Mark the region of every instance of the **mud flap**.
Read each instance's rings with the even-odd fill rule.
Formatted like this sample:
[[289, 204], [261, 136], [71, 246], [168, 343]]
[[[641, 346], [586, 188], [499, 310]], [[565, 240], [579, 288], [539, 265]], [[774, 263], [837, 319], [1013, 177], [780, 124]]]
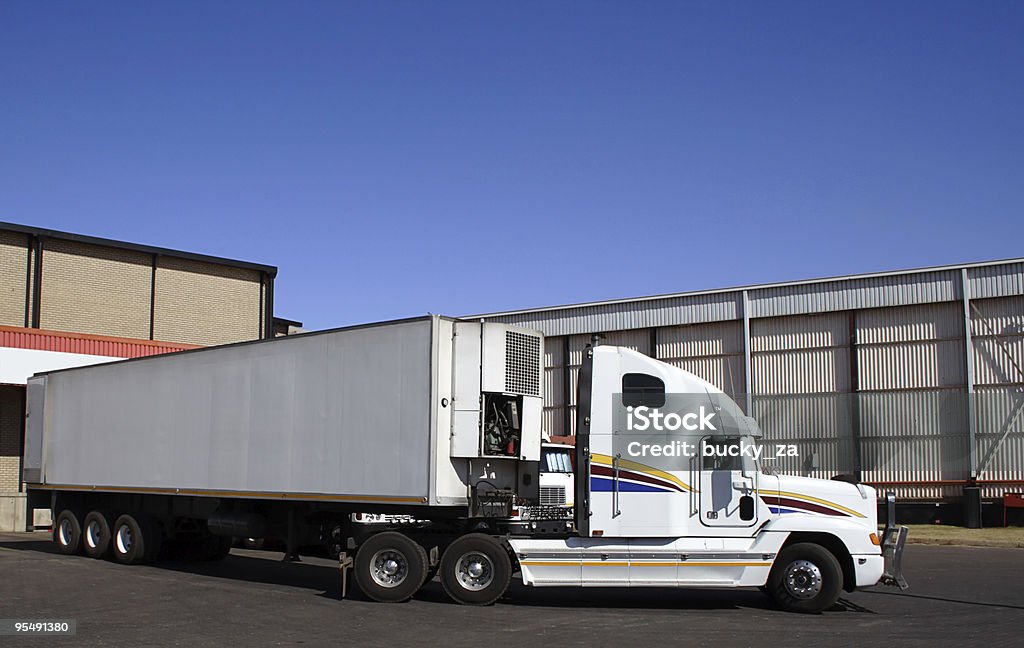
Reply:
[[895, 526], [895, 494], [890, 492], [886, 495], [887, 505], [887, 522], [882, 537], [882, 552], [884, 560], [883, 574], [879, 582], [884, 585], [895, 586], [905, 591], [909, 586], [902, 572], [902, 557], [909, 531], [907, 526]]

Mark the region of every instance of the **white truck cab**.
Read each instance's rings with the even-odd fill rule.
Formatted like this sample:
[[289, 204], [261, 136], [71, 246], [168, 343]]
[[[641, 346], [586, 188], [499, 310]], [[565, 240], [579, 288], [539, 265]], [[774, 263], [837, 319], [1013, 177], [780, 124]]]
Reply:
[[[625, 348], [605, 346], [588, 349], [580, 374], [576, 445], [576, 536], [557, 539], [511, 537], [524, 584], [539, 586], [575, 585], [580, 586], [764, 587], [785, 610], [816, 612], [835, 604], [841, 590], [874, 585], [883, 579], [905, 587], [898, 564], [906, 529], [878, 530], [876, 490], [865, 485], [762, 473], [756, 448], [760, 430], [724, 392], [694, 375]], [[886, 570], [883, 542], [888, 542], [890, 574]]]

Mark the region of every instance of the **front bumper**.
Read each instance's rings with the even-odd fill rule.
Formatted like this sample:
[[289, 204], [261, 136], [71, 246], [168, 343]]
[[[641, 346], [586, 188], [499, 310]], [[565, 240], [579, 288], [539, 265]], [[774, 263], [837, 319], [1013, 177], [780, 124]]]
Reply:
[[884, 567], [881, 577], [878, 582], [885, 585], [896, 586], [903, 590], [908, 589], [908, 584], [902, 573], [902, 557], [909, 530], [906, 526], [895, 526], [895, 493], [887, 493], [886, 497], [887, 503], [887, 521], [881, 537], [882, 555]]

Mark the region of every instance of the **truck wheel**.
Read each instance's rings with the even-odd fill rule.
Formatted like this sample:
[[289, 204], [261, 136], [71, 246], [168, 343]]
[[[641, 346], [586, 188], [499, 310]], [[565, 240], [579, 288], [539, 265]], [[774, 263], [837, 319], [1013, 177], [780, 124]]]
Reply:
[[843, 582], [841, 566], [833, 554], [822, 546], [812, 543], [798, 543], [783, 549], [775, 561], [768, 579], [767, 586], [768, 592], [781, 608], [788, 611], [807, 613], [819, 613], [835, 604], [838, 599]]
[[108, 516], [98, 511], [92, 511], [86, 515], [83, 524], [83, 548], [86, 555], [93, 558], [100, 559], [108, 555], [111, 548], [111, 530]]
[[65, 509], [59, 513], [53, 525], [53, 539], [61, 553], [68, 555], [78, 554], [81, 550], [81, 543], [82, 529], [77, 515], [71, 509]]
[[116, 519], [112, 532], [112, 549], [115, 560], [124, 564], [141, 564], [153, 562], [159, 553], [162, 538], [157, 524], [145, 517], [137, 517], [130, 514], [123, 514]]
[[500, 543], [488, 535], [475, 533], [458, 538], [448, 546], [440, 563], [441, 582], [446, 593], [456, 602], [468, 605], [491, 605], [504, 595], [511, 581], [512, 571], [511, 560], [508, 553]]
[[370, 537], [359, 547], [355, 559], [355, 579], [361, 590], [367, 597], [375, 601], [392, 603], [406, 601], [416, 593], [425, 581], [428, 565], [428, 559], [425, 551], [420, 545], [403, 534], [396, 532], [381, 532]]

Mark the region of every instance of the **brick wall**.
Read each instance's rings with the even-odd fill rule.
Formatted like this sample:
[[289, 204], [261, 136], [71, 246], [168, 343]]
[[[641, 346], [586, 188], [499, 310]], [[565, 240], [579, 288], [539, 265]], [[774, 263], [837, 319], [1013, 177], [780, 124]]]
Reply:
[[26, 270], [28, 247], [28, 236], [16, 232], [0, 231], [0, 277], [4, 278], [0, 284], [0, 325], [15, 326], [24, 326], [26, 305]]
[[43, 253], [40, 327], [44, 329], [143, 339], [149, 338], [150, 296], [152, 273], [152, 257], [145, 253], [60, 240], [46, 240]]
[[260, 303], [262, 296], [260, 272], [173, 257], [160, 257], [158, 261], [156, 281], [154, 338], [161, 341], [211, 345], [256, 339], [260, 336]]
[[10, 386], [2, 385], [0, 389], [0, 493], [15, 493], [20, 491], [20, 460], [21, 438], [23, 421], [22, 414], [22, 401], [24, 397], [24, 388], [19, 386]]
[[[260, 271], [160, 254], [154, 274], [154, 256], [146, 250], [139, 251], [57, 238], [43, 239], [40, 310], [38, 326], [44, 329], [203, 345], [221, 344], [261, 338], [266, 304]], [[0, 230], [0, 325], [17, 326], [31, 325], [33, 291], [34, 251], [30, 256], [31, 236], [18, 232]]]

